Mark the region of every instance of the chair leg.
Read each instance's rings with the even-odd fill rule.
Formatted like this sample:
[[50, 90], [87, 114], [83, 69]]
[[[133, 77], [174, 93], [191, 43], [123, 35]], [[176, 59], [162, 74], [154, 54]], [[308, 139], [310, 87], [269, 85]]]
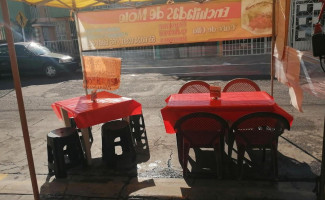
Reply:
[[238, 160], [237, 158], [238, 166], [239, 171], [238, 169], [239, 180], [240, 179], [242, 179], [243, 175], [243, 163], [245, 151], [245, 147], [243, 146], [239, 146], [237, 147], [238, 149]]
[[178, 154], [179, 162], [182, 167], [183, 167], [183, 139], [182, 135], [181, 135], [177, 133], [176, 134], [177, 146]]
[[130, 116], [130, 122], [132, 130], [133, 135], [137, 142], [141, 142], [141, 139], [142, 135], [145, 131], [145, 127], [143, 115], [141, 114], [142, 115], [138, 115]]
[[262, 161], [265, 162], [266, 150], [265, 146], [264, 148], [263, 146], [263, 156]]
[[88, 127], [89, 139], [90, 144], [92, 144], [94, 139], [93, 140], [92, 128], [90, 127]]
[[222, 159], [224, 159], [225, 145], [224, 135], [220, 135], [220, 140], [219, 138], [220, 144], [219, 142], [220, 146], [220, 147]]
[[102, 142], [103, 154], [102, 158], [104, 162], [105, 161], [109, 167], [115, 167], [115, 156], [116, 158], [115, 149], [115, 142], [114, 144], [115, 137], [114, 137], [111, 135], [107, 134], [103, 137]]
[[183, 164], [182, 162], [183, 170], [183, 177], [186, 177], [188, 172], [187, 163], [188, 165], [188, 159], [190, 146], [189, 143], [185, 142], [183, 144], [183, 156], [182, 154], [183, 160]]
[[140, 141], [141, 139], [140, 126], [139, 122], [140, 118], [140, 116], [132, 116], [132, 124], [134, 127], [134, 135], [137, 141]]
[[63, 151], [63, 147], [60, 145], [54, 145], [57, 146], [53, 149], [54, 155], [53, 154], [54, 161], [56, 164], [54, 166], [54, 173], [56, 178], [64, 178], [68, 175], [67, 174], [65, 167], [64, 155]]
[[54, 158], [52, 148], [50, 145], [47, 145], [48, 162], [48, 169], [49, 173], [52, 173], [54, 170]]
[[223, 155], [222, 157], [223, 152], [222, 145], [220, 144], [215, 144], [214, 148], [216, 156], [217, 164], [217, 174], [219, 179], [222, 179], [223, 177]]
[[272, 146], [271, 148], [272, 158], [272, 165], [273, 163], [272, 167], [273, 165], [274, 178], [278, 178], [278, 169], [277, 154], [277, 150], [276, 146]]
[[232, 159], [232, 152], [234, 141], [234, 135], [230, 133], [228, 135], [228, 156], [229, 166], [230, 166]]

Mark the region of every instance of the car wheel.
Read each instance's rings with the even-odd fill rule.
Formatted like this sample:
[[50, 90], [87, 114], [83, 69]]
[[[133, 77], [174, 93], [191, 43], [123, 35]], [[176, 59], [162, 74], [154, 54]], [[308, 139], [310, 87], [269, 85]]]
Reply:
[[44, 68], [44, 71], [46, 76], [51, 78], [56, 76], [57, 74], [57, 70], [54, 66], [50, 65], [46, 65]]

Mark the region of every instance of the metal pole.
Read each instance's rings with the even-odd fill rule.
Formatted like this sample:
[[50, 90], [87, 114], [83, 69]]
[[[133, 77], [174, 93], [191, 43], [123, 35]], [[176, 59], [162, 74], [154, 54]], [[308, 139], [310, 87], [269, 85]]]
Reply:
[[79, 53], [81, 62], [82, 70], [83, 78], [83, 82], [85, 86], [85, 91], [86, 95], [88, 95], [87, 86], [87, 82], [85, 78], [84, 69], [84, 65], [82, 55], [82, 46], [80, 34], [79, 23], [76, 13], [76, 11], [74, 12], [74, 16], [76, 27], [76, 29], [78, 41]]
[[274, 70], [275, 66], [274, 59], [275, 40], [275, 12], [276, 0], [273, 0], [272, 15], [272, 41], [271, 58], [271, 96], [273, 96], [274, 84]]
[[153, 59], [156, 60], [155, 50], [155, 46], [153, 46]]
[[292, 47], [295, 48], [296, 48], [297, 44], [296, 46], [296, 40], [295, 36], [297, 31], [296, 25], [297, 21], [297, 3], [296, 1], [292, 1], [293, 8], [292, 8], [294, 11], [294, 16], [293, 14], [294, 20], [292, 27], [293, 31], [292, 38]]
[[13, 77], [17, 100], [21, 123], [23, 135], [27, 157], [30, 174], [32, 185], [34, 197], [35, 200], [40, 200], [35, 170], [32, 152], [27, 123], [26, 115], [24, 106], [22, 93], [20, 79], [17, 62], [16, 54], [14, 46], [14, 42], [13, 35], [11, 29], [10, 20], [7, 2], [6, 0], [0, 0], [4, 20], [6, 37], [8, 45], [9, 53], [11, 64], [12, 73]]
[[320, 189], [319, 194], [320, 192], [318, 199], [320, 200], [324, 200], [325, 196], [325, 162], [324, 164], [325, 160], [325, 151], [324, 153], [325, 149], [325, 115], [324, 117], [324, 121], [323, 138], [322, 155], [321, 169], [320, 180], [319, 185], [320, 183]]
[[25, 36], [24, 27], [22, 27], [22, 28], [23, 41], [25, 42]]

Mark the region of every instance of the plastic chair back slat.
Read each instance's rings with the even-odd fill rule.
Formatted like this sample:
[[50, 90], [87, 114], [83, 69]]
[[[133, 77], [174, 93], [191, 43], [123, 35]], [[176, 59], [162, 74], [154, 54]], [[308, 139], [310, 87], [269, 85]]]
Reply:
[[188, 82], [181, 87], [178, 93], [180, 94], [189, 93], [209, 93], [210, 91], [210, 85], [207, 83], [203, 81], [191, 81], [189, 82]]
[[261, 91], [258, 85], [253, 81], [249, 79], [243, 78], [237, 78], [239, 79], [234, 79], [228, 82], [225, 87], [224, 86], [223, 92], [246, 92]]

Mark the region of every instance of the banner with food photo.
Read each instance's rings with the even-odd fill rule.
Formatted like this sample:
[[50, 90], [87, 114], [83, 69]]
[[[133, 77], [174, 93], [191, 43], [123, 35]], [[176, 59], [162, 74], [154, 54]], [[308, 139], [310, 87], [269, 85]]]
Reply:
[[82, 50], [88, 50], [144, 46], [148, 46], [168, 44], [177, 44], [229, 40], [249, 38], [266, 37], [271, 36], [272, 32], [272, 0], [216, 0], [211, 2], [201, 3], [183, 3], [159, 5], [152, 6], [134, 9], [122, 9], [85, 12], [79, 12], [77, 15], [79, 23]]

